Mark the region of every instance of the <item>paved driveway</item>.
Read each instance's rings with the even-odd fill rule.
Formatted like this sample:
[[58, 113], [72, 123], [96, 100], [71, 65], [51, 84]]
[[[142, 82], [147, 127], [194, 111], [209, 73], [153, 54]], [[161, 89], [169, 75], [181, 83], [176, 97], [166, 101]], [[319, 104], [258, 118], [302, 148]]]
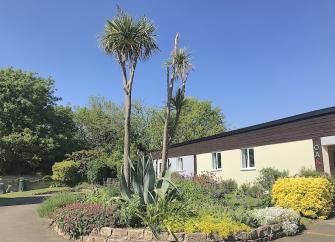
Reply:
[[282, 242], [335, 242], [335, 218], [331, 218], [333, 219], [318, 222], [309, 226], [307, 230], [305, 230], [303, 234], [296, 236], [292, 237], [288, 237], [282, 238], [275, 241]]
[[[24, 198], [0, 200], [0, 242], [63, 242], [67, 241], [59, 237], [52, 231], [48, 227], [47, 221], [38, 217], [36, 210], [37, 206], [44, 199], [41, 197], [36, 197], [32, 198]], [[318, 222], [309, 226], [309, 228], [301, 235], [290, 237], [285, 237], [274, 241], [283, 242], [335, 242], [335, 218], [329, 220]]]
[[27, 198], [9, 199], [5, 199], [0, 201], [0, 241], [3, 242], [64, 242], [66, 241], [57, 236], [54, 232], [48, 229], [48, 224], [46, 220], [38, 217], [36, 210], [37, 206], [41, 202], [43, 198], [39, 197], [34, 198]]

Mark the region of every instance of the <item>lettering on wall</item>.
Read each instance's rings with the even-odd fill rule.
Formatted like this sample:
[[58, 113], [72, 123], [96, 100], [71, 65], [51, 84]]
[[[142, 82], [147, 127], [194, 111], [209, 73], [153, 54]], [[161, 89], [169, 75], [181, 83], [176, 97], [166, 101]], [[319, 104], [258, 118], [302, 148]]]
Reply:
[[316, 138], [314, 139], [313, 140], [313, 147], [314, 155], [315, 167], [317, 171], [319, 171], [323, 172], [324, 170], [323, 162], [322, 149], [321, 142], [320, 138]]

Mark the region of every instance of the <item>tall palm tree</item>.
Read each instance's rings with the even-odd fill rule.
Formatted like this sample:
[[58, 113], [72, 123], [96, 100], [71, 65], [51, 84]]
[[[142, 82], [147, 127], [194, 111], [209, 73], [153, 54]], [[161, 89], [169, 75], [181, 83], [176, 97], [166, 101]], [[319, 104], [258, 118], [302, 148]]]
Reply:
[[131, 112], [131, 103], [132, 87], [136, 68], [138, 61], [145, 60], [151, 57], [154, 51], [158, 50], [156, 39], [156, 27], [149, 19], [143, 16], [137, 20], [123, 11], [118, 6], [118, 14], [110, 20], [106, 22], [105, 27], [100, 39], [100, 46], [106, 53], [112, 55], [117, 60], [121, 67], [122, 72], [124, 96], [124, 160], [123, 171], [128, 185], [130, 181], [129, 166], [130, 139], [129, 139]]
[[[193, 66], [191, 62], [191, 55], [187, 49], [179, 48], [179, 33], [177, 33], [175, 39], [175, 46], [170, 59], [166, 62], [167, 78], [167, 101], [165, 111], [165, 115], [162, 148], [162, 168], [161, 175], [164, 176], [168, 166], [167, 162], [168, 158], [168, 148], [172, 141], [179, 121], [181, 110], [185, 103], [185, 98], [186, 82], [188, 78], [189, 74], [193, 69]], [[180, 79], [181, 84], [174, 93], [174, 88], [175, 84]], [[174, 111], [174, 116], [171, 115], [171, 111]]]

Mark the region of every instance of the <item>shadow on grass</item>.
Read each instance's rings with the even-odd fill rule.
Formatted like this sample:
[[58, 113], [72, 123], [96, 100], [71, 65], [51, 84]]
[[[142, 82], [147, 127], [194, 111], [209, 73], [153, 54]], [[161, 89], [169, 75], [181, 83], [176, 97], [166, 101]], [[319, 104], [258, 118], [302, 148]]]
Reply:
[[42, 202], [46, 199], [46, 196], [34, 196], [32, 197], [26, 197], [8, 198], [0, 198], [0, 207], [5, 206], [10, 206], [23, 205], [34, 204], [38, 204]]

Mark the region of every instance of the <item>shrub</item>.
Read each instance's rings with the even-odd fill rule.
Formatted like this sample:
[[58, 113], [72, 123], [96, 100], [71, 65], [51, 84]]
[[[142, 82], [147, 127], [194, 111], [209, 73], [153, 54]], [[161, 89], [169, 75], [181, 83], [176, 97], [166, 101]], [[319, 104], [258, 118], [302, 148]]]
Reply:
[[268, 167], [270, 168], [264, 168], [260, 170], [260, 176], [258, 177], [256, 182], [261, 186], [261, 188], [265, 190], [266, 191], [270, 191], [272, 186], [277, 179], [285, 177], [288, 177], [289, 174], [287, 170], [281, 171], [278, 170], [274, 168]]
[[112, 201], [112, 199], [120, 195], [120, 190], [116, 183], [114, 183], [109, 186], [100, 188], [94, 187], [86, 194], [86, 201], [89, 203], [96, 203], [105, 206], [110, 205]]
[[116, 178], [117, 176], [117, 172], [116, 168], [110, 167], [106, 164], [105, 160], [101, 159], [97, 159], [97, 160], [92, 161], [88, 164], [87, 171], [87, 178], [89, 182], [97, 184], [103, 184], [107, 177]]
[[120, 225], [126, 227], [139, 227], [143, 225], [142, 219], [139, 216], [139, 214], [143, 213], [143, 206], [142, 206], [140, 197], [138, 195], [134, 194], [130, 199], [126, 200], [117, 200], [120, 213]]
[[332, 204], [333, 188], [331, 182], [324, 178], [306, 178], [284, 178], [277, 180], [273, 186], [272, 191], [272, 198], [276, 205], [282, 207], [291, 208], [298, 212], [307, 217], [323, 219], [327, 218], [331, 214]]
[[252, 212], [252, 217], [256, 220], [259, 225], [263, 225], [280, 224], [283, 228], [283, 232], [287, 234], [288, 235], [293, 235], [297, 233], [298, 231], [299, 226], [298, 225], [300, 221], [300, 217], [299, 214], [292, 209], [287, 209], [279, 207], [268, 207], [270, 208], [257, 209]]
[[187, 233], [202, 232], [202, 233], [211, 234], [217, 234], [222, 237], [226, 238], [232, 235], [236, 234], [240, 232], [246, 232], [250, 231], [250, 229], [247, 225], [239, 223], [233, 222], [228, 219], [223, 218], [217, 219], [212, 216], [204, 216], [197, 218], [188, 220], [184, 225], [184, 226], [183, 230]]
[[74, 185], [78, 182], [78, 174], [79, 164], [73, 161], [69, 160], [63, 160], [65, 161], [55, 163], [52, 167], [52, 173], [53, 171], [52, 179], [59, 185], [61, 184], [73, 186]]
[[252, 227], [257, 227], [258, 223], [257, 222], [252, 215], [252, 210], [243, 208], [244, 207], [239, 207], [235, 209], [229, 209], [226, 211], [226, 215], [232, 219], [234, 221], [245, 224]]
[[320, 172], [313, 169], [309, 169], [309, 168], [304, 167], [300, 170], [299, 175], [301, 177], [327, 177], [327, 174], [325, 173]]
[[79, 167], [78, 171], [81, 176], [84, 179], [86, 177], [87, 169], [88, 164], [93, 161], [101, 157], [107, 156], [106, 155], [101, 149], [94, 149], [92, 150], [83, 150], [74, 152], [69, 155], [67, 155], [67, 160], [71, 160], [77, 162], [75, 163], [79, 163]]
[[261, 197], [264, 193], [260, 185], [256, 184], [244, 183], [246, 184], [242, 184], [238, 190], [237, 193], [242, 196], [248, 196], [256, 198]]
[[53, 217], [55, 222], [60, 229], [65, 233], [69, 235], [72, 239], [76, 239], [80, 236], [90, 234], [94, 228], [100, 229], [101, 227], [110, 226], [119, 226], [119, 221], [120, 215], [116, 207], [112, 206], [104, 209], [101, 205], [95, 204], [75, 203], [66, 206], [62, 208], [56, 210]]
[[82, 196], [77, 194], [69, 193], [58, 193], [48, 198], [41, 204], [39, 206], [37, 210], [40, 217], [47, 217], [51, 216], [54, 211], [58, 208], [60, 208], [72, 203], [78, 202], [78, 201], [82, 200]]

